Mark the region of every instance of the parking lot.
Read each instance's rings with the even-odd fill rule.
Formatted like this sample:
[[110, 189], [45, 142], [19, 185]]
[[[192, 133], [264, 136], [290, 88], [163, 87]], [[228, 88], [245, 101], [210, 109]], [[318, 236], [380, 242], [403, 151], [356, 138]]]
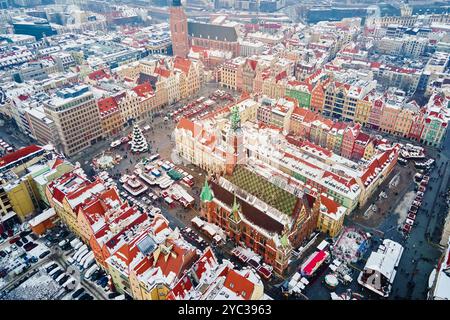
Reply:
[[0, 253], [0, 270], [1, 274], [0, 283], [0, 299], [7, 300], [53, 300], [57, 299], [66, 300], [91, 300], [122, 299], [126, 298], [110, 290], [108, 278], [103, 270], [98, 267], [90, 250], [85, 250], [78, 260], [73, 257], [81, 246], [87, 247], [64, 226], [56, 226], [41, 237], [36, 236], [28, 231], [18, 232], [9, 237], [7, 234], [3, 234]]

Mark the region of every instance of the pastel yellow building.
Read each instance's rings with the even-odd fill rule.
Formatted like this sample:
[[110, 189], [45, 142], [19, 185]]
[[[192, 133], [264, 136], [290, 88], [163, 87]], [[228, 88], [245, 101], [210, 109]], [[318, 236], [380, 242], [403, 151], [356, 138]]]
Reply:
[[417, 107], [409, 108], [408, 106], [404, 106], [400, 111], [397, 116], [397, 120], [396, 120], [394, 128], [394, 132], [395, 134], [403, 137], [407, 137], [408, 136], [413, 122], [416, 114], [416, 110], [419, 110], [418, 105]]
[[0, 188], [0, 210], [6, 213], [13, 211], [15, 212], [21, 221], [23, 221], [30, 215], [34, 212], [35, 208], [36, 199], [32, 197], [33, 193], [28, 179], [18, 179], [18, 180], [7, 185], [3, 187], [3, 194]]
[[318, 229], [322, 232], [327, 234], [331, 237], [334, 237], [338, 235], [342, 229], [344, 220], [347, 210], [345, 207], [341, 206], [331, 198], [325, 194], [321, 194], [320, 199], [320, 210], [318, 222]]
[[376, 149], [373, 141], [369, 141], [365, 149], [363, 157], [365, 160], [369, 160], [374, 156]]
[[370, 114], [370, 112], [372, 105], [372, 101], [367, 97], [364, 99], [358, 99], [356, 103], [355, 118], [355, 122], [362, 123], [360, 124], [366, 125], [367, 122]]

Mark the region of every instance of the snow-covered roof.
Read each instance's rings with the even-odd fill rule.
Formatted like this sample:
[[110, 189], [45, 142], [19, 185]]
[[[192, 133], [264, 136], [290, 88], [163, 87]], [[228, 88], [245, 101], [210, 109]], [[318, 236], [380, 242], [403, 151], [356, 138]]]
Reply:
[[439, 269], [436, 272], [436, 277], [434, 289], [432, 294], [432, 298], [436, 300], [450, 300], [450, 271], [449, 273], [450, 265], [450, 238], [449, 236], [446, 252]]
[[394, 268], [398, 265], [404, 249], [400, 244], [394, 241], [387, 239], [385, 239], [376, 252], [372, 252], [366, 264], [365, 269], [369, 269], [377, 271], [388, 279], [390, 283], [393, 283], [396, 272]]
[[49, 208], [40, 214], [36, 216], [28, 222], [32, 228], [33, 227], [34, 227], [48, 219], [56, 215], [54, 208]]

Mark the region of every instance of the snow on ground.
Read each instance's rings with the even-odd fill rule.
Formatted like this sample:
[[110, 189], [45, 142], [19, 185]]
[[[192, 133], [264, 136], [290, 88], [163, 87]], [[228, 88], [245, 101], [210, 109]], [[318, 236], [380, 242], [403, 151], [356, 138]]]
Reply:
[[417, 192], [411, 191], [407, 193], [406, 193], [402, 200], [396, 208], [394, 212], [394, 213], [398, 215], [397, 223], [400, 225], [405, 221], [408, 213], [408, 211], [414, 200]]
[[38, 272], [30, 278], [11, 291], [6, 295], [4, 299], [9, 300], [48, 300], [53, 299], [56, 293], [60, 290], [60, 286], [50, 277], [46, 274], [42, 272]]
[[28, 252], [28, 255], [31, 256], [39, 257], [39, 255], [48, 250], [49, 250], [47, 246], [44, 245], [44, 244], [37, 241], [35, 243], [39, 245]]

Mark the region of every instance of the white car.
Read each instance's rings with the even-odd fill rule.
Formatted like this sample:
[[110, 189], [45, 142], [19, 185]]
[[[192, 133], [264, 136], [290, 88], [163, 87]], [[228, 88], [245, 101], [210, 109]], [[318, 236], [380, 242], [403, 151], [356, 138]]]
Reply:
[[55, 280], [55, 281], [59, 283], [60, 280], [65, 276], [66, 276], [66, 272], [65, 274], [64, 272], [60, 274]]
[[57, 272], [58, 271], [63, 269], [59, 266], [58, 266], [52, 270], [47, 274], [50, 276], [51, 276]]
[[97, 264], [92, 265], [86, 272], [85, 271], [84, 278], [87, 279], [96, 271], [100, 269], [99, 268]]

